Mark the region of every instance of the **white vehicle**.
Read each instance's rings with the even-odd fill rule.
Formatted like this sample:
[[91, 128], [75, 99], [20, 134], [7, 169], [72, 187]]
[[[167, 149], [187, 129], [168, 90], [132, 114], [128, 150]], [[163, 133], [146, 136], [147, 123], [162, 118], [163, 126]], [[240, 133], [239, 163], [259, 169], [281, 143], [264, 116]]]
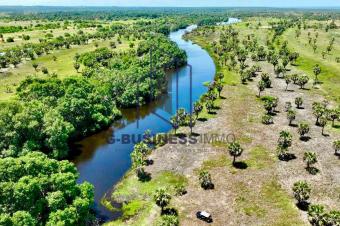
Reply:
[[198, 218], [209, 223], [213, 222], [212, 221], [212, 219], [211, 214], [205, 211], [198, 211], [196, 214], [197, 218]]

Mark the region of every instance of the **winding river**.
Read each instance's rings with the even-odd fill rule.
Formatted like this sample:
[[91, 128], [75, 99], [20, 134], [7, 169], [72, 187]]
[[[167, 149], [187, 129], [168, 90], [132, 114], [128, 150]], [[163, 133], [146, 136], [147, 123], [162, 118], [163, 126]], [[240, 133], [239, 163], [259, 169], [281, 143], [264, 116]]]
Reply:
[[[148, 104], [139, 109], [129, 109], [123, 110], [123, 118], [108, 129], [81, 141], [76, 149], [80, 153], [72, 160], [76, 165], [80, 175], [78, 182], [88, 181], [94, 185], [95, 189], [95, 208], [99, 217], [108, 220], [117, 217], [100, 204], [101, 198], [121, 179], [131, 166], [130, 154], [133, 149], [134, 143], [132, 142], [122, 141], [121, 137], [127, 137], [132, 141], [137, 141], [137, 138], [143, 134], [145, 130], [150, 129], [153, 134], [167, 132], [171, 129], [171, 125], [168, 121], [173, 114], [175, 114], [177, 108], [184, 108], [189, 110], [190, 106], [190, 71], [188, 67], [182, 67], [168, 76], [168, 82], [167, 93], [161, 96], [158, 100]], [[199, 46], [189, 41], [183, 40], [183, 35], [190, 30], [195, 29], [194, 25], [187, 28], [170, 33], [170, 39], [175, 42], [182, 49], [186, 51], [188, 58], [188, 64], [192, 65], [192, 102], [196, 101], [207, 89], [202, 83], [213, 80], [215, 73], [215, 66], [213, 61], [209, 54]], [[234, 19], [229, 19], [229, 23], [235, 23]]]

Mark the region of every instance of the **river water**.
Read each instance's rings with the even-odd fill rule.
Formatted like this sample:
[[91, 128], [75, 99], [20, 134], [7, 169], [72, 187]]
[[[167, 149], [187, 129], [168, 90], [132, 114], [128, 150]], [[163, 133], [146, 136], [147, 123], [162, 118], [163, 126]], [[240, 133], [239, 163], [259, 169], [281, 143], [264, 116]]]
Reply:
[[[150, 129], [153, 134], [167, 132], [171, 129], [171, 125], [168, 121], [173, 114], [175, 114], [177, 108], [186, 108], [189, 112], [190, 106], [190, 71], [188, 66], [179, 69], [168, 76], [168, 82], [167, 93], [162, 95], [160, 99], [144, 106], [140, 109], [129, 109], [123, 110], [123, 118], [108, 129], [81, 141], [76, 149], [79, 150], [79, 154], [72, 160], [76, 165], [80, 175], [78, 182], [88, 181], [94, 185], [95, 189], [95, 207], [98, 216], [106, 220], [117, 217], [100, 204], [101, 198], [121, 179], [131, 166], [130, 154], [133, 149], [134, 143], [127, 140], [122, 141], [122, 137], [137, 140], [137, 137], [143, 134], [145, 130]], [[171, 33], [169, 38], [188, 54], [188, 64], [192, 65], [192, 102], [198, 100], [201, 95], [207, 91], [207, 87], [203, 84], [208, 81], [212, 81], [215, 74], [215, 66], [213, 61], [209, 54], [199, 46], [189, 41], [182, 39], [185, 32], [192, 30], [196, 26], [189, 26], [188, 28], [179, 30]], [[231, 23], [236, 22], [231, 19]]]

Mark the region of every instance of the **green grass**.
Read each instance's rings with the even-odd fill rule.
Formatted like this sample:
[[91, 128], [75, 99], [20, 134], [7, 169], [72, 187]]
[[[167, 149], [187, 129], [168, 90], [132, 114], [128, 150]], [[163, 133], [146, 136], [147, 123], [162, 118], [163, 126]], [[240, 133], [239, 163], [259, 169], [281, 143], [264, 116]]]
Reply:
[[124, 219], [128, 219], [133, 216], [137, 214], [139, 212], [146, 206], [147, 202], [142, 200], [138, 200], [132, 200], [127, 203], [124, 203], [122, 207], [123, 216], [121, 217]]
[[227, 156], [227, 154], [223, 154], [216, 157], [216, 158], [204, 161], [200, 169], [194, 170], [198, 173], [203, 170], [207, 170], [208, 171], [214, 168], [221, 167], [225, 167], [229, 165], [230, 160]]
[[[335, 100], [338, 103], [340, 103], [340, 88], [339, 90], [340, 78], [339, 74], [340, 68], [340, 63], [335, 62], [335, 58], [340, 56], [340, 39], [340, 29], [330, 30], [328, 33], [323, 30], [319, 29], [315, 31], [312, 29], [303, 30], [301, 35], [299, 38], [295, 38], [295, 29], [290, 29], [283, 34], [283, 39], [288, 41], [288, 45], [291, 50], [297, 51], [300, 55], [297, 62], [297, 68], [304, 72], [312, 78], [314, 78], [313, 67], [317, 64], [319, 64], [323, 72], [318, 76], [320, 81], [324, 84], [321, 84], [322, 94], [326, 96], [329, 99]], [[314, 38], [316, 31], [319, 33], [317, 44], [318, 47], [315, 53], [312, 48], [308, 43], [308, 37], [307, 33], [311, 31], [311, 37]], [[322, 58], [322, 51], [325, 51], [332, 37], [335, 37], [334, 47], [330, 54], [331, 55], [326, 55], [325, 59]]]
[[246, 162], [248, 166], [249, 167], [255, 169], [262, 169], [270, 167], [275, 163], [275, 159], [273, 155], [264, 147], [260, 146], [256, 146], [249, 151], [249, 156]]
[[[165, 188], [171, 195], [175, 195], [175, 187], [181, 185], [187, 186], [187, 180], [184, 176], [170, 172], [166, 171], [161, 173], [157, 176], [153, 178], [148, 182], [143, 182], [139, 181], [134, 172], [130, 170], [124, 177], [117, 185], [112, 195], [112, 199], [119, 202], [123, 202], [123, 205], [121, 209], [123, 216], [119, 219], [109, 223], [106, 225], [147, 225], [149, 224], [148, 220], [152, 212], [159, 216], [160, 210], [154, 203], [153, 199], [153, 195], [157, 189], [161, 188]], [[129, 221], [132, 217], [133, 221]]]
[[262, 187], [261, 196], [264, 200], [266, 202], [273, 208], [278, 212], [277, 216], [273, 216], [274, 223], [273, 225], [277, 226], [281, 226], [288, 225], [286, 226], [295, 225], [306, 225], [301, 221], [298, 210], [294, 205], [291, 199], [276, 180], [270, 180]]
[[[87, 45], [74, 46], [69, 49], [64, 49], [56, 50], [48, 55], [44, 55], [40, 57], [33, 61], [29, 61], [20, 65], [16, 68], [10, 69], [8, 73], [0, 77], [0, 81], [2, 85], [0, 87], [0, 100], [6, 100], [14, 96], [16, 88], [20, 83], [23, 80], [28, 76], [43, 78], [45, 78], [49, 75], [44, 75], [41, 71], [41, 67], [45, 67], [49, 70], [49, 74], [56, 73], [60, 79], [73, 75], [77, 75], [81, 76], [81, 74], [76, 72], [73, 66], [74, 61], [74, 57], [77, 53], [81, 54], [87, 52], [95, 50], [96, 48], [94, 44], [96, 42], [93, 42]], [[117, 48], [113, 51], [121, 51], [129, 48], [129, 42], [123, 40], [122, 44], [117, 45]], [[98, 48], [102, 47], [106, 47], [110, 48], [109, 44], [111, 40], [106, 40], [104, 41], [96, 41], [98, 44]], [[39, 64], [38, 71], [35, 71], [31, 64], [35, 62]], [[57, 61], [53, 61], [53, 56], [57, 57]], [[7, 92], [7, 87], [9, 87], [11, 92]], [[82, 69], [80, 68], [80, 73]]]
[[186, 179], [184, 176], [175, 174], [171, 172], [164, 172], [157, 176], [158, 177], [153, 178], [148, 182], [143, 182], [139, 181], [134, 172], [132, 171], [127, 174], [127, 176], [115, 187], [115, 191], [112, 195], [112, 198], [120, 200], [122, 198], [126, 199], [128, 197], [140, 198], [146, 195], [148, 196], [153, 195], [156, 189], [163, 187], [173, 193], [175, 185], [186, 185]]

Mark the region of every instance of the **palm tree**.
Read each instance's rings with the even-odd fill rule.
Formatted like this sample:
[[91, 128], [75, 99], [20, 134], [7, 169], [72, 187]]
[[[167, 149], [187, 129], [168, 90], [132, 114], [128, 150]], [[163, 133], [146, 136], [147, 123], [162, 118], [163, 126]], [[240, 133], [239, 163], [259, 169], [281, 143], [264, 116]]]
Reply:
[[324, 135], [324, 129], [327, 124], [327, 118], [325, 116], [321, 116], [323, 117], [320, 117], [319, 122], [319, 126], [323, 127], [322, 128], [322, 135]]
[[206, 104], [206, 108], [209, 114], [210, 112], [211, 114], [211, 110], [212, 110], [214, 106], [213, 105], [213, 101], [212, 100], [208, 100]]
[[266, 87], [266, 83], [262, 80], [259, 81], [257, 86], [259, 91], [258, 96], [259, 97], [261, 97], [261, 92], [265, 90]]
[[332, 109], [327, 111], [327, 115], [328, 117], [332, 122], [332, 127], [336, 126], [335, 125], [335, 121], [336, 119], [340, 119], [340, 108], [336, 109]]
[[200, 101], [196, 101], [194, 104], [194, 113], [196, 114], [196, 118], [198, 118], [199, 113], [203, 110], [203, 106], [201, 102]]
[[295, 103], [298, 109], [302, 106], [303, 102], [303, 101], [302, 97], [299, 97], [295, 98]]
[[310, 128], [309, 124], [304, 122], [300, 122], [302, 123], [299, 123], [298, 128], [298, 133], [300, 134], [300, 138], [306, 137], [304, 136], [309, 132]]
[[333, 147], [335, 151], [335, 155], [336, 153], [337, 155], [340, 150], [340, 140], [337, 140], [333, 142]]
[[325, 225], [324, 223], [325, 215], [324, 206], [320, 205], [310, 205], [308, 209], [309, 220], [312, 225], [318, 226]]
[[241, 155], [243, 151], [243, 148], [241, 146], [238, 142], [233, 142], [229, 144], [228, 147], [229, 154], [233, 157], [233, 165], [235, 165], [236, 159], [236, 157], [242, 156]]
[[35, 70], [36, 72], [39, 65], [37, 64], [39, 63], [34, 62], [33, 64], [32, 62], [32, 65]]
[[295, 199], [298, 201], [298, 204], [305, 204], [309, 198], [310, 197], [311, 189], [309, 185], [306, 181], [298, 181], [296, 182], [295, 182], [292, 189], [294, 194]]
[[286, 149], [289, 148], [292, 144], [292, 135], [287, 131], [281, 131], [279, 135], [278, 143], [279, 147], [284, 148], [282, 149]]
[[291, 77], [289, 75], [285, 75], [284, 77], [286, 84], [286, 89], [285, 89], [287, 92], [288, 86], [291, 82]]
[[207, 171], [201, 171], [199, 175], [199, 180], [202, 188], [206, 189], [210, 189], [213, 188], [213, 184], [212, 182], [210, 173]]
[[305, 152], [304, 155], [303, 159], [306, 163], [307, 165], [306, 169], [309, 170], [311, 169], [311, 165], [315, 164], [316, 162], [317, 164], [317, 157], [315, 152]]
[[79, 71], [80, 65], [78, 62], [77, 62], [75, 62], [73, 66], [74, 66], [74, 67], [78, 74]]
[[176, 135], [176, 132], [179, 127], [179, 121], [177, 116], [173, 116], [170, 121], [171, 121], [171, 123], [175, 133]]
[[223, 89], [223, 84], [221, 82], [217, 82], [216, 84], [216, 88], [218, 92], [219, 97], [221, 97], [221, 92]]
[[321, 69], [319, 65], [317, 63], [313, 68], [313, 72], [315, 76], [315, 81], [317, 84], [318, 80], [318, 76], [321, 72]]
[[159, 188], [161, 189], [157, 189], [154, 195], [154, 200], [157, 206], [161, 207], [162, 213], [164, 209], [164, 207], [165, 207], [169, 204], [171, 199], [171, 195], [169, 193], [168, 194], [164, 188]]
[[290, 109], [291, 110], [288, 110], [287, 114], [287, 118], [289, 121], [289, 125], [291, 126], [292, 125], [292, 121], [295, 120], [296, 116], [296, 112], [295, 111]]
[[318, 102], [314, 102], [312, 106], [313, 114], [314, 114], [316, 118], [316, 123], [314, 124], [319, 125], [319, 118], [324, 114], [326, 109], [325, 108], [322, 104]]

